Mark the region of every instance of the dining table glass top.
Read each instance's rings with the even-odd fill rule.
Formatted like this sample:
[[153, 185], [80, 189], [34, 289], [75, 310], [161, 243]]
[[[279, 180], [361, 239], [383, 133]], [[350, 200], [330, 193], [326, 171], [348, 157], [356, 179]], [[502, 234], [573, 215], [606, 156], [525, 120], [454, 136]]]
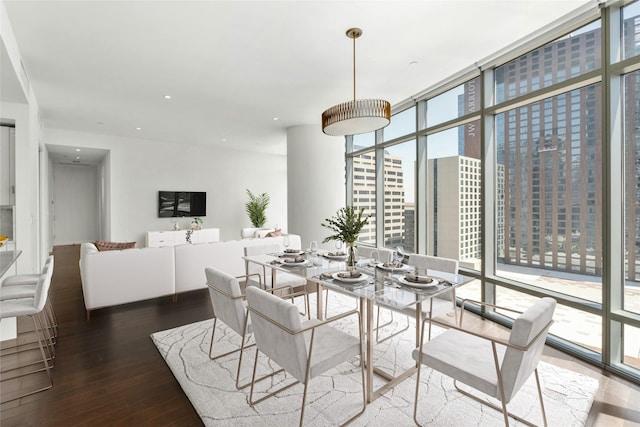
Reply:
[[[365, 258], [360, 258], [355, 267], [353, 275], [348, 275], [349, 271], [345, 261], [330, 255], [328, 251], [320, 251], [316, 254], [311, 254], [307, 252], [295, 255], [282, 252], [249, 256], [243, 257], [248, 261], [278, 270], [291, 272], [305, 277], [309, 280], [331, 290], [356, 297], [363, 297], [385, 305], [389, 305], [401, 308], [408, 307], [425, 300], [447, 292], [452, 288], [460, 286], [473, 280], [471, 277], [434, 270], [420, 271], [418, 277], [420, 281], [413, 282], [407, 279], [416, 279], [416, 271], [414, 267], [404, 264], [393, 266], [382, 264], [373, 264], [371, 259]], [[290, 261], [297, 256], [297, 261]], [[341, 272], [345, 277], [340, 277]]]

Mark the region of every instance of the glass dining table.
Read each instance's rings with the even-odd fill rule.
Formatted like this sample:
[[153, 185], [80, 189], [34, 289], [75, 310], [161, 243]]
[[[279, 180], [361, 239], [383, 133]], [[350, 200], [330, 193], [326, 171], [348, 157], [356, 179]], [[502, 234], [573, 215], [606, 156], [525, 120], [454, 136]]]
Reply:
[[[413, 365], [400, 374], [395, 376], [375, 367], [373, 362], [375, 337], [374, 332], [374, 304], [405, 311], [410, 310], [415, 314], [415, 329], [416, 347], [419, 343], [422, 324], [422, 303], [428, 303], [430, 299], [446, 293], [473, 280], [472, 277], [433, 270], [427, 270], [419, 273], [434, 280], [429, 284], [408, 282], [407, 277], [415, 273], [415, 268], [404, 264], [395, 266], [380, 264], [373, 264], [370, 259], [359, 259], [353, 273], [348, 276], [345, 260], [338, 257], [331, 257], [325, 252], [321, 251], [317, 254], [305, 254], [298, 257], [298, 262], [291, 261], [282, 253], [265, 254], [243, 257], [246, 261], [255, 263], [271, 269], [274, 281], [276, 277], [276, 271], [285, 271], [303, 276], [308, 282], [316, 285], [317, 299], [317, 316], [321, 321], [324, 316], [324, 301], [322, 296], [325, 289], [358, 299], [365, 330], [365, 367], [366, 371], [365, 388], [367, 402], [371, 402], [402, 381], [414, 374], [417, 370], [417, 365]], [[386, 383], [374, 391], [374, 374], [384, 379]]]

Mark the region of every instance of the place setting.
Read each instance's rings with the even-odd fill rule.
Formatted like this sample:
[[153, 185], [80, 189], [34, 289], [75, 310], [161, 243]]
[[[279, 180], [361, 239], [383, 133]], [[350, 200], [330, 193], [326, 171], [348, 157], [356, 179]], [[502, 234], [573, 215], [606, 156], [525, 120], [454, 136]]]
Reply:
[[323, 254], [323, 258], [324, 257], [330, 260], [341, 261], [343, 261], [347, 259], [348, 255], [344, 250], [342, 250], [343, 245], [342, 241], [336, 241], [335, 243], [336, 251], [334, 252], [327, 252]]
[[309, 264], [310, 262], [304, 256], [301, 255], [297, 256], [286, 257], [279, 260], [279, 265], [287, 267], [296, 267], [305, 266]]
[[436, 289], [440, 281], [435, 278], [413, 272], [415, 273], [408, 273], [402, 276], [397, 279], [399, 283], [413, 288], [425, 290], [428, 289]]
[[322, 273], [320, 276], [321, 279], [329, 280], [333, 280], [341, 284], [355, 284], [369, 281], [368, 280], [368, 276], [360, 271], [355, 270], [353, 271], [339, 271], [328, 273]]

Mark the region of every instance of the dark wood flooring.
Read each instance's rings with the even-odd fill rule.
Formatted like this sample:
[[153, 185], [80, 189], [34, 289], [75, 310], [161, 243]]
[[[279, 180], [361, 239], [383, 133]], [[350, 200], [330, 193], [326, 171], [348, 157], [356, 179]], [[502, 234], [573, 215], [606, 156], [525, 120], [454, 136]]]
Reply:
[[[22, 426], [197, 426], [203, 424], [149, 337], [150, 333], [210, 318], [212, 314], [207, 292], [203, 290], [180, 295], [176, 304], [168, 297], [92, 311], [90, 323], [86, 321], [78, 265], [79, 245], [55, 247], [55, 268], [50, 295], [59, 321], [59, 329], [52, 389], [1, 405], [0, 423], [1, 427]], [[600, 379], [600, 388], [587, 422], [587, 426], [640, 426], [640, 387], [573, 358], [554, 349], [545, 348], [544, 360]]]

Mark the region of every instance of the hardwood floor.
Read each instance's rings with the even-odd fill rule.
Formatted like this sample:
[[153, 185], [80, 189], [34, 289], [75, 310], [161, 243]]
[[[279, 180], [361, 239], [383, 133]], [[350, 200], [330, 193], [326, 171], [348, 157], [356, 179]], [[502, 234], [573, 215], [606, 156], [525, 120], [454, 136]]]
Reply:
[[[5, 404], [0, 407], [0, 423], [3, 427], [16, 426], [160, 426], [195, 426], [203, 424], [149, 337], [150, 333], [210, 318], [212, 314], [208, 293], [204, 290], [181, 294], [175, 304], [169, 297], [92, 311], [91, 322], [86, 322], [78, 265], [79, 245], [55, 247], [55, 267], [50, 296], [59, 321], [59, 329], [52, 389]], [[587, 422], [587, 426], [640, 426], [640, 387], [573, 358], [554, 349], [545, 348], [545, 361], [595, 377], [600, 381], [600, 388]]]

